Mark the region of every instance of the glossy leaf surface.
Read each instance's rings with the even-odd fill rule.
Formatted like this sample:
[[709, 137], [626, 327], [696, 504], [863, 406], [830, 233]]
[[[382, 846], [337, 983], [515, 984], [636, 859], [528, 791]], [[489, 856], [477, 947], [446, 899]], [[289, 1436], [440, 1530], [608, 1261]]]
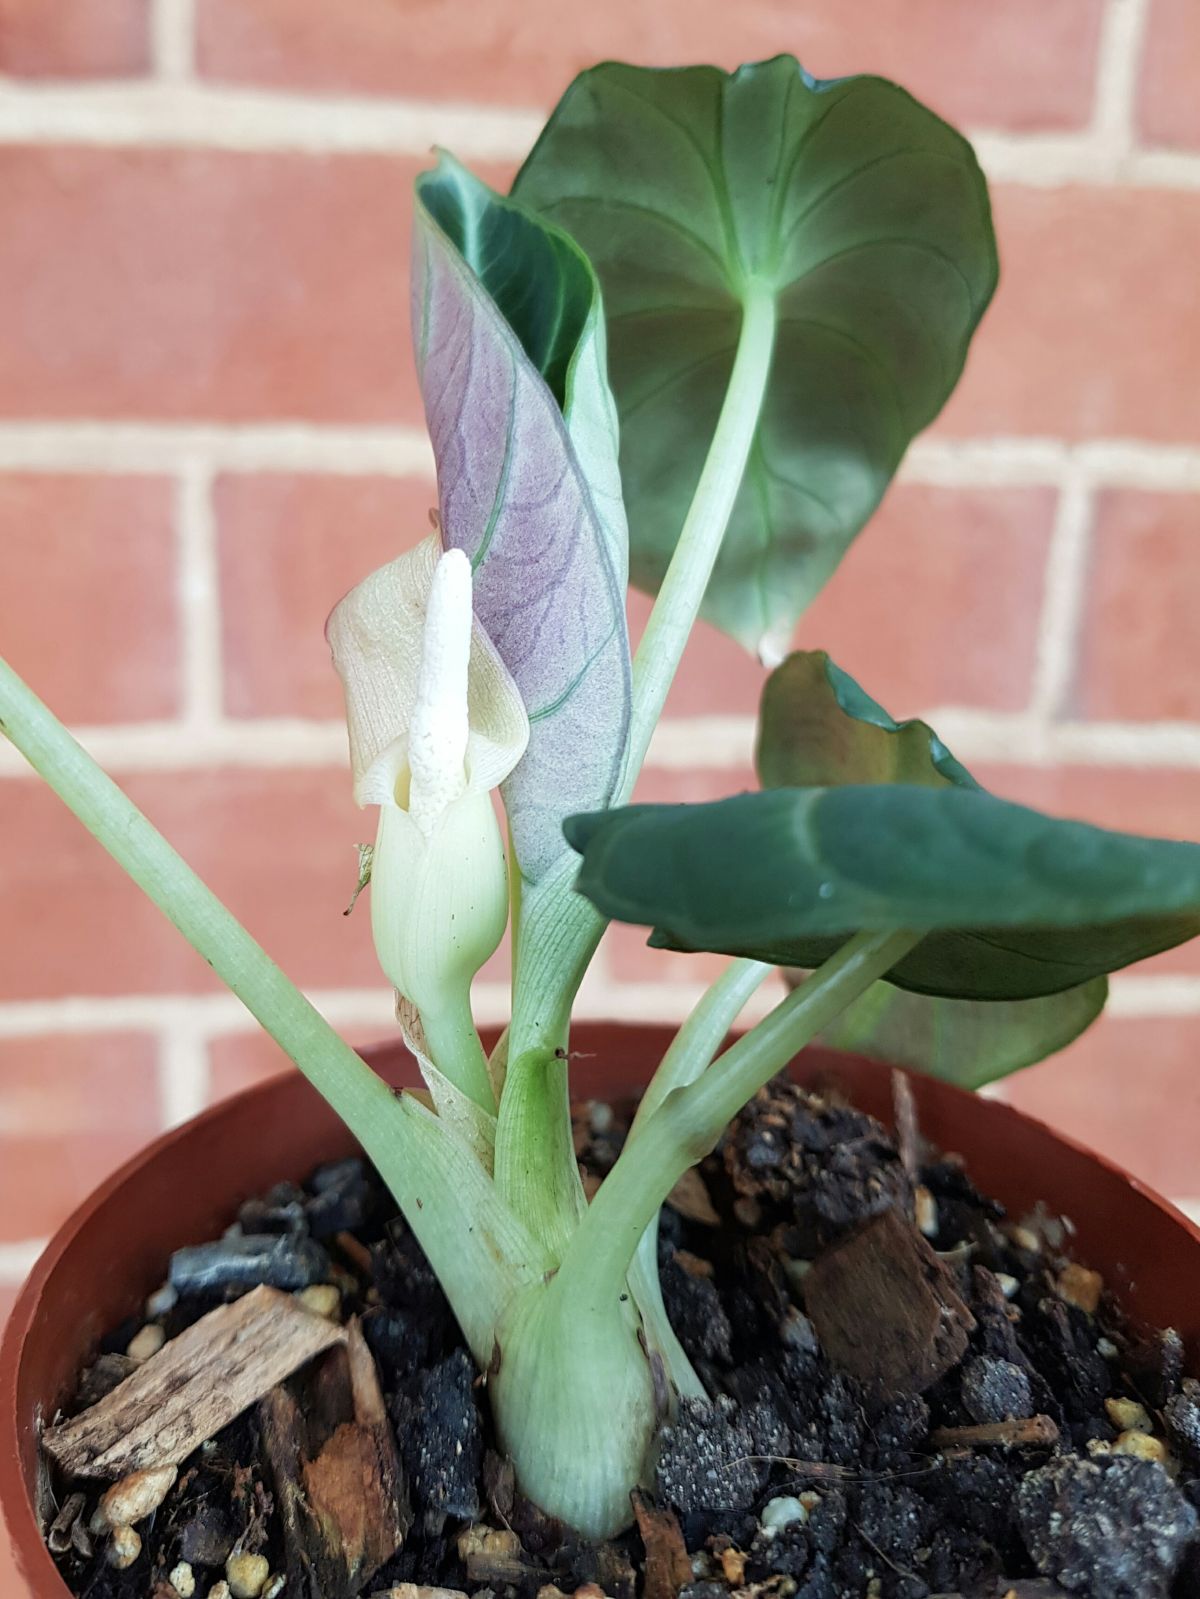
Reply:
[[803, 776], [810, 786], [778, 787], [704, 805], [638, 806], [568, 820], [567, 837], [584, 858], [577, 885], [605, 915], [655, 928], [651, 943], [682, 950], [712, 950], [797, 967], [815, 968], [855, 931], [910, 928], [926, 935], [889, 977], [902, 988], [957, 998], [1006, 1001], [1059, 993], [1185, 941], [1200, 932], [1200, 845], [1114, 833], [1007, 802], [981, 790], [924, 723], [897, 724], [825, 656], [793, 657], [773, 676], [766, 690], [759, 762], [767, 781]]
[[777, 649], [874, 509], [911, 439], [941, 408], [960, 374], [969, 339], [994, 289], [997, 268], [986, 187], [969, 144], [897, 85], [875, 77], [814, 81], [792, 57], [782, 56], [727, 74], [710, 66], [658, 71], [608, 62], [580, 75], [567, 91], [516, 180], [513, 193], [577, 238], [600, 275], [607, 310], [612, 381], [621, 412], [621, 465], [631, 526], [633, 580], [653, 593], [662, 579], [704, 460], [731, 371], [748, 285], [765, 283], [773, 293], [778, 324], [771, 381], [746, 475], [706, 601], [705, 614], [752, 649]]

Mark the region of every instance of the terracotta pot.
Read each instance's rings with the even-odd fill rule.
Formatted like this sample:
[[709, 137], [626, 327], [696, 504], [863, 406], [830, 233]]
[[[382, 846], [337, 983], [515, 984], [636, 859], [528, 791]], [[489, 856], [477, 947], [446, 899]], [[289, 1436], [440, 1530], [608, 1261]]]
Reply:
[[[347, 1152], [352, 1142], [335, 1117], [297, 1073], [288, 1073], [248, 1090], [159, 1139], [104, 1184], [59, 1231], [34, 1269], [11, 1315], [0, 1351], [0, 1502], [22, 1576], [33, 1599], [63, 1599], [68, 1592], [43, 1544], [34, 1513], [38, 1418], [53, 1415], [101, 1333], [138, 1311], [146, 1295], [161, 1283], [172, 1250], [219, 1235], [243, 1200], [285, 1178], [302, 1179], [316, 1164]], [[1136, 1317], [1177, 1328], [1185, 1338], [1191, 1370], [1200, 1369], [1200, 1231], [1175, 1209], [1121, 1170], [1002, 1104], [978, 1098], [928, 1079], [913, 1078], [922, 1130], [942, 1148], [962, 1153], [978, 1186], [1019, 1213], [1041, 1199], [1077, 1224], [1077, 1256], [1103, 1273]], [[576, 1026], [572, 1084], [578, 1096], [628, 1097], [640, 1090], [663, 1051], [668, 1035], [659, 1028], [584, 1023]], [[835, 1078], [862, 1109], [890, 1121], [890, 1073], [879, 1064], [813, 1050], [798, 1060], [796, 1074], [806, 1083]], [[414, 1066], [404, 1050], [390, 1046], [371, 1056], [376, 1067], [396, 1085], [415, 1081]]]

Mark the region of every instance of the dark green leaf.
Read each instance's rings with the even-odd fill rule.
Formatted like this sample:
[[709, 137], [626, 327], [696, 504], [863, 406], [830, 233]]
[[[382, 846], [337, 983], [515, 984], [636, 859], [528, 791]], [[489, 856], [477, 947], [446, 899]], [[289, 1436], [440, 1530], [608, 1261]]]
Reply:
[[653, 944], [674, 949], [719, 951], [788, 966], [815, 967], [859, 929], [911, 928], [928, 934], [890, 975], [902, 987], [954, 997], [1007, 1000], [1058, 992], [1174, 946], [1200, 933], [1200, 845], [1134, 837], [1049, 817], [972, 788], [868, 785], [837, 788], [777, 789], [701, 805], [637, 806], [567, 819], [567, 839], [584, 857], [577, 885], [609, 918], [654, 926]]
[[[795, 652], [768, 678], [761, 700], [757, 763], [763, 787], [814, 787], [875, 783], [905, 783], [935, 788], [978, 788], [974, 778], [958, 763], [926, 722], [914, 720], [899, 723], [823, 652]], [[911, 993], [883, 981], [873, 986], [820, 1037], [823, 1043], [917, 1069], [972, 1089], [1053, 1054], [1079, 1035], [1103, 1009], [1107, 994], [1107, 979], [1100, 978], [1033, 999], [972, 1000]]]
[[970, 337], [995, 287], [996, 257], [984, 180], [967, 141], [900, 88], [876, 77], [812, 80], [792, 57], [783, 56], [727, 74], [709, 66], [663, 71], [608, 63], [584, 73], [569, 88], [515, 182], [514, 194], [566, 228], [581, 244], [599, 273], [607, 310], [611, 375], [622, 417], [621, 463], [631, 527], [633, 580], [653, 592], [662, 578], [696, 483], [729, 378], [748, 285], [765, 283], [774, 293], [778, 329], [770, 388], [743, 486], [706, 602], [706, 615], [751, 648], [776, 649], [873, 510], [913, 436], [937, 414], [958, 379]]

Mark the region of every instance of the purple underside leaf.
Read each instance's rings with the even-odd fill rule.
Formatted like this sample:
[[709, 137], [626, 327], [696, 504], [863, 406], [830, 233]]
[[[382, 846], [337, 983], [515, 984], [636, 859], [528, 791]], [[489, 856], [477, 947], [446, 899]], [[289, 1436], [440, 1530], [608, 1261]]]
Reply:
[[418, 202], [414, 252], [414, 322], [419, 374], [437, 473], [444, 545], [462, 549], [473, 561], [475, 612], [516, 682], [528, 711], [532, 731], [527, 752], [503, 789], [521, 873], [534, 882], [567, 852], [560, 825], [566, 814], [606, 807], [621, 775], [629, 730], [630, 670], [623, 588], [589, 489], [557, 401], [496, 305], [445, 234]]

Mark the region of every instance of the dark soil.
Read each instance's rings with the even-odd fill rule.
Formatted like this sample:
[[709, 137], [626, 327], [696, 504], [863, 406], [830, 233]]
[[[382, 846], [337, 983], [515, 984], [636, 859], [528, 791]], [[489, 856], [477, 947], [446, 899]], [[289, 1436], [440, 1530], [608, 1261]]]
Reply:
[[[340, 1288], [342, 1320], [358, 1315], [379, 1370], [406, 1477], [411, 1525], [402, 1549], [360, 1589], [373, 1595], [403, 1583], [453, 1589], [485, 1599], [534, 1599], [542, 1588], [643, 1599], [929, 1599], [933, 1596], [1105, 1599], [1197, 1599], [1200, 1585], [1200, 1384], [1183, 1377], [1180, 1340], [1171, 1332], [1132, 1333], [1094, 1275], [1068, 1266], [1048, 1240], [1062, 1237], [1052, 1226], [1013, 1225], [952, 1158], [929, 1151], [908, 1169], [883, 1126], [853, 1109], [779, 1081], [759, 1094], [661, 1221], [662, 1284], [673, 1323], [712, 1400], [683, 1403], [665, 1434], [653, 1489], [639, 1505], [638, 1527], [607, 1546], [585, 1546], [519, 1496], [510, 1465], [496, 1454], [479, 1378], [426, 1260], [374, 1174], [357, 1161], [318, 1171], [303, 1188], [285, 1185], [243, 1207], [231, 1236], [173, 1260], [174, 1304], [153, 1306], [168, 1338], [216, 1305], [263, 1281], [295, 1291], [320, 1282]], [[273, 1574], [287, 1564], [256, 1412], [249, 1411], [190, 1457], [161, 1508], [138, 1527], [144, 1547], [127, 1570], [112, 1569], [103, 1538], [85, 1534], [98, 1487], [59, 1482], [57, 1503], [87, 1493], [75, 1530], [58, 1533], [60, 1569], [74, 1592], [89, 1599], [178, 1599], [170, 1576], [186, 1561], [196, 1599], [218, 1594], [230, 1552], [264, 1555]], [[806, 1277], [889, 1211], [908, 1231], [938, 1295], [940, 1357], [904, 1386], [893, 1362], [885, 1379], [866, 1383], [829, 1357], [806, 1309]], [[576, 1149], [592, 1173], [609, 1169], [625, 1128], [605, 1105], [580, 1108]], [[75, 1412], [94, 1402], [130, 1370], [124, 1351], [141, 1323], [116, 1328], [80, 1385]], [[874, 1335], [887, 1334], [888, 1294], [863, 1315]], [[283, 1599], [318, 1599], [307, 1578], [288, 1579]], [[822, 1294], [856, 1291], [822, 1268]]]

